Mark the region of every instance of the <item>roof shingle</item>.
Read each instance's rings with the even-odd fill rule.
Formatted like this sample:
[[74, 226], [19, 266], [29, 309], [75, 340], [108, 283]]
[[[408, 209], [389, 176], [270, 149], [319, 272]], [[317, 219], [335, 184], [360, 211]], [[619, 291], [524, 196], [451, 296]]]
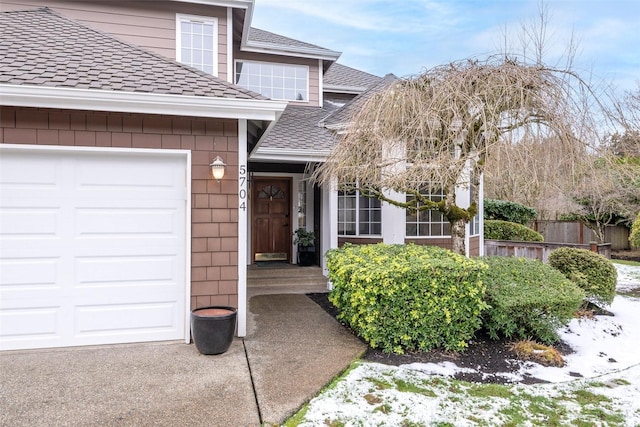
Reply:
[[359, 70], [337, 63], [333, 63], [328, 70], [324, 74], [323, 79], [323, 83], [325, 86], [336, 86], [362, 88], [363, 90], [379, 82], [382, 78], [366, 72]]
[[334, 56], [340, 53], [329, 49], [287, 37], [267, 31], [252, 27], [249, 30], [248, 41], [273, 45], [275, 47], [301, 49], [312, 49], [320, 52], [324, 51], [327, 55]]
[[242, 99], [267, 99], [260, 95], [159, 55], [127, 43], [58, 14], [46, 8], [36, 10], [0, 12], [0, 84], [28, 85], [167, 94]]
[[384, 78], [380, 79], [379, 82], [370, 87], [364, 92], [357, 96], [337, 111], [326, 118], [323, 122], [324, 125], [328, 127], [333, 127], [347, 125], [353, 115], [363, 107], [367, 100], [368, 100], [376, 94], [382, 92], [394, 82], [399, 79], [393, 74], [387, 74]]

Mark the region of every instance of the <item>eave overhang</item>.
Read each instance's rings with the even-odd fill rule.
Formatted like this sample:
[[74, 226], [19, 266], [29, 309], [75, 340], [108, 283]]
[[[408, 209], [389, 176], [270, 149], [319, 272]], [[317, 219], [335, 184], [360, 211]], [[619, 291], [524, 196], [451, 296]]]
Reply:
[[298, 163], [321, 162], [325, 162], [330, 153], [323, 150], [290, 150], [278, 148], [261, 148], [250, 155], [249, 160], [261, 162], [275, 162]]
[[119, 112], [149, 114], [172, 115], [197, 117], [260, 120], [274, 121], [278, 119], [288, 103], [282, 101], [226, 98], [148, 93], [38, 86], [0, 84], [0, 105], [9, 106]]

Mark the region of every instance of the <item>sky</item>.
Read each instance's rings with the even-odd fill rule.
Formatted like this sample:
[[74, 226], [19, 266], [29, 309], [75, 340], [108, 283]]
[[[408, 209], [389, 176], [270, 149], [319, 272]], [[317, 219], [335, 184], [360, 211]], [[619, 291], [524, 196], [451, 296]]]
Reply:
[[[341, 52], [340, 63], [381, 76], [391, 72], [400, 77], [413, 75], [432, 67], [471, 57], [481, 59], [499, 51], [522, 51], [518, 35], [522, 34], [523, 24], [532, 29], [531, 22], [539, 22], [541, 2], [535, 0], [255, 0], [253, 26], [265, 30]], [[549, 0], [544, 3], [547, 13], [545, 64], [562, 65], [560, 59], [573, 38], [577, 47], [574, 66], [583, 77], [613, 85], [619, 92], [637, 89], [640, 81], [640, 0]]]

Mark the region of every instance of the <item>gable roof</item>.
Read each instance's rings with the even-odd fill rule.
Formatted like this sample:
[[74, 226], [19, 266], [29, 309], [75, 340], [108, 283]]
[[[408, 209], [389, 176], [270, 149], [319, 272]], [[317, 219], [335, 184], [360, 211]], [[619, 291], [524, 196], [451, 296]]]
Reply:
[[323, 121], [323, 125], [330, 129], [335, 130], [346, 127], [354, 114], [363, 107], [368, 100], [377, 94], [383, 91], [399, 79], [394, 74], [387, 74], [375, 84], [367, 89], [367, 90], [354, 98], [344, 106], [328, 117]]
[[292, 105], [288, 105], [280, 118], [273, 128], [264, 137], [251, 155], [251, 160], [280, 160], [284, 158], [294, 159], [305, 162], [312, 161], [322, 161], [334, 144], [334, 137], [333, 132], [318, 124], [332, 111], [326, 108]]
[[323, 108], [289, 104], [278, 121], [262, 138], [250, 156], [251, 160], [274, 161], [280, 161], [319, 162], [324, 161], [336, 142], [335, 131], [347, 125], [352, 114], [368, 99], [385, 88], [397, 79], [392, 73], [382, 78], [345, 66], [340, 66], [333, 70], [334, 81], [338, 81], [340, 72], [346, 73], [342, 81], [363, 83], [370, 81], [375, 82], [361, 94], [346, 102], [345, 98], [352, 96], [337, 93], [325, 94]]
[[322, 50], [329, 54], [335, 52], [328, 49], [315, 45], [267, 31], [252, 27], [249, 30], [248, 40], [255, 43], [259, 43], [275, 45], [285, 48], [301, 48]]
[[267, 99], [260, 95], [159, 55], [122, 41], [58, 14], [46, 8], [41, 9], [0, 13], [0, 83], [122, 91], [246, 99]]
[[160, 114], [182, 114], [208, 117], [251, 118], [271, 120], [284, 109], [284, 103], [269, 100], [258, 94], [113, 37], [58, 14], [47, 8], [31, 10], [0, 12], [0, 85], [3, 93], [2, 104], [7, 105], [81, 109], [103, 109], [107, 111], [146, 112]]
[[323, 76], [323, 90], [338, 93], [351, 93], [355, 94], [363, 92], [369, 87], [379, 82], [382, 78], [366, 72], [359, 70], [337, 63], [333, 63]]
[[253, 27], [249, 27], [243, 34], [241, 50], [251, 52], [255, 52], [280, 55], [302, 57], [320, 59], [327, 61], [336, 61], [342, 53], [319, 46], [273, 33]]

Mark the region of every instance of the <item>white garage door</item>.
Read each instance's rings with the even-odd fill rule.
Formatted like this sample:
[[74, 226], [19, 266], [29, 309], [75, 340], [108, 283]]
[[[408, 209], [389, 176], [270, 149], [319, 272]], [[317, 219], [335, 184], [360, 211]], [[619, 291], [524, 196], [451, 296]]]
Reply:
[[71, 149], [67, 148], [31, 149], [0, 145], [0, 350], [184, 339], [185, 333], [187, 288], [186, 261], [189, 248], [186, 241], [187, 165], [189, 161], [186, 153], [167, 153], [150, 150], [127, 151]]

